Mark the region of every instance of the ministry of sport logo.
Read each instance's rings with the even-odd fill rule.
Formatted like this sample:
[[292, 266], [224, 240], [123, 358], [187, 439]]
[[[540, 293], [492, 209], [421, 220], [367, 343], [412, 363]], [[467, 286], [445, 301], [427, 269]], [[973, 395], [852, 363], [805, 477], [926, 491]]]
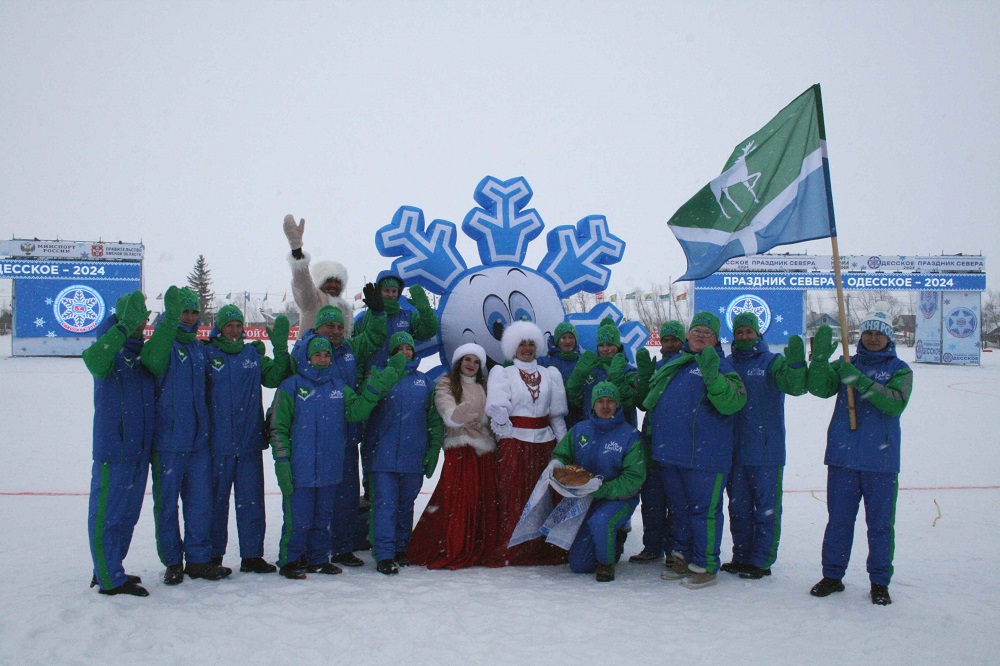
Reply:
[[85, 333], [95, 329], [105, 316], [105, 304], [101, 295], [91, 288], [83, 285], [72, 285], [62, 290], [54, 300], [53, 305], [54, 314], [56, 319], [64, 329], [74, 333]]
[[968, 337], [976, 331], [978, 322], [975, 313], [967, 307], [957, 307], [947, 315], [945, 325], [949, 333], [955, 337], [960, 338]]
[[744, 312], [750, 312], [756, 315], [761, 324], [760, 329], [762, 335], [769, 328], [771, 321], [771, 310], [765, 301], [756, 295], [750, 294], [746, 294], [737, 297], [732, 300], [727, 307], [725, 315], [727, 325], [732, 331], [733, 323], [733, 319], [738, 315]]

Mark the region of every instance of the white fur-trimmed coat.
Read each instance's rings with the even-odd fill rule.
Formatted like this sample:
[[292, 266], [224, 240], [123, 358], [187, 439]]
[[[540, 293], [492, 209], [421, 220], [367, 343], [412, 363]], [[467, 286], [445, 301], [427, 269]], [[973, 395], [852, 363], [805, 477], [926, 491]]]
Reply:
[[[550, 426], [540, 429], [509, 428], [509, 436], [524, 441], [538, 443], [554, 440], [559, 441], [566, 434], [565, 417], [568, 412], [566, 393], [561, 374], [557, 368], [548, 368], [538, 365], [536, 361], [526, 362], [515, 359], [513, 365], [506, 367], [494, 366], [489, 375], [487, 397], [487, 409], [492, 415], [498, 406], [509, 416], [538, 417], [549, 416]], [[521, 369], [528, 373], [539, 372], [542, 376], [538, 400], [534, 402], [520, 374]]]
[[448, 374], [439, 378], [435, 388], [435, 405], [444, 422], [446, 428], [443, 445], [444, 449], [471, 446], [478, 455], [495, 451], [496, 445], [488, 425], [488, 418], [485, 413], [486, 391], [471, 377], [462, 376], [462, 403], [468, 403], [471, 408], [481, 415], [474, 423], [465, 424], [454, 421], [452, 417], [457, 406], [455, 399], [452, 394]]

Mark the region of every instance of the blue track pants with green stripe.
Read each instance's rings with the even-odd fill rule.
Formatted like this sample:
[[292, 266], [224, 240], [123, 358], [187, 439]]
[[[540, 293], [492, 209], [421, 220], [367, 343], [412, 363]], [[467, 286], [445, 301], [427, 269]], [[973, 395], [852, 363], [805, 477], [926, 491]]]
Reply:
[[123, 565], [123, 561], [128, 552], [134, 529], [140, 514], [148, 477], [149, 467], [149, 455], [143, 455], [138, 462], [126, 463], [93, 463], [88, 520], [89, 541], [94, 567], [94, 573], [102, 589], [112, 589], [125, 583], [127, 579]]
[[624, 528], [639, 502], [639, 495], [626, 500], [594, 500], [570, 549], [568, 559], [571, 570], [576, 573], [589, 573], [595, 571], [598, 563], [607, 565], [616, 562], [617, 530]]
[[227, 551], [230, 496], [235, 494], [235, 508], [240, 556], [244, 558], [256, 558], [264, 556], [265, 524], [264, 481], [262, 452], [258, 450], [236, 455], [212, 455], [212, 476], [213, 498], [211, 536], [211, 557], [223, 557]]
[[283, 517], [284, 519], [279, 547], [279, 567], [297, 561], [304, 556], [307, 564], [316, 565], [328, 562], [330, 555], [330, 533], [329, 528], [333, 512], [336, 486], [322, 486], [318, 487], [295, 487], [291, 495], [282, 495]]
[[[211, 559], [210, 544], [212, 520], [212, 487], [211, 454], [207, 447], [198, 451], [188, 452], [155, 451], [152, 456], [154, 513], [158, 554], [164, 566], [178, 565], [185, 561], [192, 563], [208, 563]], [[181, 538], [179, 502], [183, 505], [184, 536]]]
[[853, 543], [854, 529], [860, 502], [864, 498], [869, 551], [867, 565], [870, 582], [881, 585], [889, 585], [893, 572], [895, 507], [898, 489], [898, 475], [894, 473], [866, 472], [832, 466], [828, 466], [827, 499], [829, 519], [824, 536], [822, 552], [823, 577], [842, 579], [849, 563]]
[[730, 529], [733, 541], [733, 560], [740, 563], [753, 565], [763, 569], [769, 568], [776, 560], [781, 530], [783, 466], [756, 466], [734, 465], [729, 477], [727, 488]]
[[728, 474], [721, 472], [710, 472], [679, 467], [668, 464], [661, 464], [660, 471], [670, 517], [671, 539], [675, 551], [681, 552], [688, 562], [704, 568], [710, 573], [716, 573], [721, 565], [719, 560], [724, 523], [722, 498]]

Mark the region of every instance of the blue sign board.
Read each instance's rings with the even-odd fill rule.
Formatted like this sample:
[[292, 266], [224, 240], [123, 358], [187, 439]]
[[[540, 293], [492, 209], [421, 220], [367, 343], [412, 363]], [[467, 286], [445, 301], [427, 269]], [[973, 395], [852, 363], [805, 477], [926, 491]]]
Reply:
[[[986, 274], [903, 273], [841, 273], [844, 290], [906, 291], [982, 291], [986, 289]], [[837, 288], [834, 272], [824, 273], [725, 273], [719, 272], [696, 282], [697, 290], [768, 290], [832, 290]]]

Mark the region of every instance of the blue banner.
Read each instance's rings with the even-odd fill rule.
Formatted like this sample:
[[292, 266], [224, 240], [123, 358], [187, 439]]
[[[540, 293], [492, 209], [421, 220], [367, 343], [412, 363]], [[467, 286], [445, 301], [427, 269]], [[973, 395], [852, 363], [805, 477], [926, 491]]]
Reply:
[[23, 280], [46, 280], [57, 279], [79, 281], [93, 279], [117, 281], [122, 280], [139, 280], [141, 275], [141, 264], [135, 262], [59, 261], [4, 259], [0, 259], [0, 278]]
[[[984, 291], [986, 287], [986, 274], [890, 273], [861, 274], [846, 273], [841, 275], [844, 290], [907, 291]], [[696, 282], [696, 288], [700, 294], [704, 290], [723, 290], [742, 289], [758, 291], [767, 290], [836, 290], [835, 273], [725, 273], [719, 272]]]

